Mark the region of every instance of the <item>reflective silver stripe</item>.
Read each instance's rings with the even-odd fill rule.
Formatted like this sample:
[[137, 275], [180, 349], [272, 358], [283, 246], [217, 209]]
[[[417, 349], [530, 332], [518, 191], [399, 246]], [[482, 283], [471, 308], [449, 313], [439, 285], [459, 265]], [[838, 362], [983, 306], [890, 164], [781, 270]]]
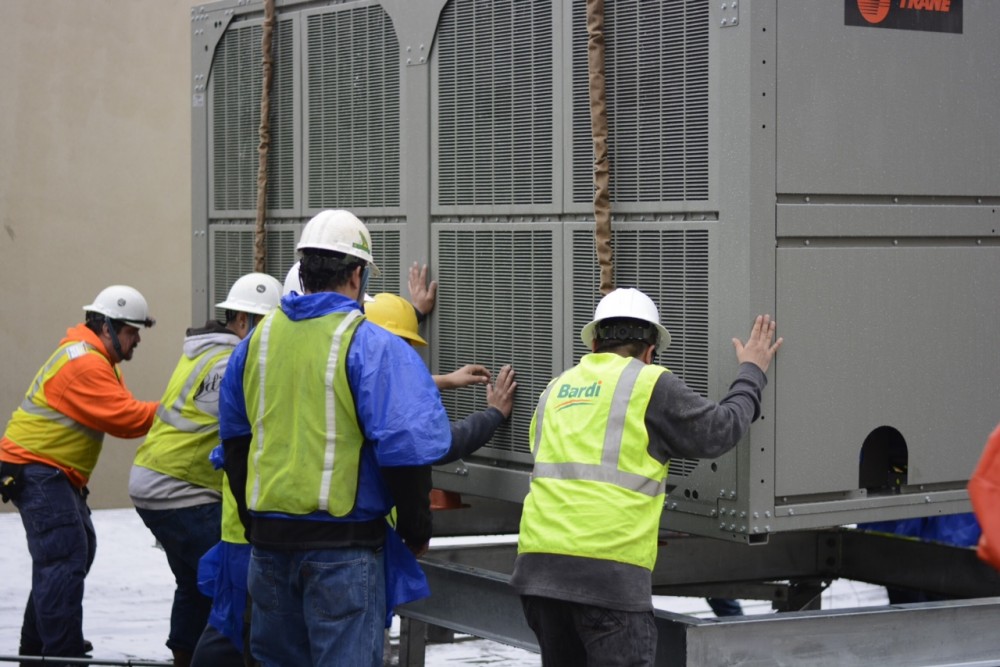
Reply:
[[639, 374], [645, 366], [639, 359], [632, 358], [620, 374], [611, 403], [605, 434], [602, 457], [602, 464], [616, 469], [620, 458], [625, 422], [630, 399]]
[[318, 510], [328, 510], [329, 504], [328, 499], [335, 462], [335, 451], [337, 438], [336, 423], [336, 398], [334, 388], [338, 360], [344, 333], [356, 319], [362, 316], [361, 311], [355, 309], [349, 312], [334, 332], [329, 353], [325, 377], [326, 439], [321, 480], [318, 499]]
[[103, 441], [103, 432], [86, 426], [59, 412], [51, 408], [37, 405], [26, 398], [21, 405], [21, 409], [30, 415], [40, 417], [76, 432], [83, 434], [93, 440], [99, 441]]
[[253, 455], [254, 483], [249, 504], [249, 509], [257, 509], [257, 505], [260, 491], [260, 475], [258, 467], [260, 458], [263, 452], [264, 434], [262, 418], [264, 412], [265, 396], [266, 362], [270, 331], [274, 318], [274, 311], [258, 325], [261, 330], [259, 352], [259, 385], [258, 389], [259, 395], [254, 433], [257, 440], [257, 448]]
[[194, 383], [209, 362], [217, 360], [219, 354], [231, 349], [229, 346], [213, 345], [202, 357], [190, 373], [173, 405], [169, 409], [160, 404], [157, 409], [157, 416], [165, 423], [183, 432], [192, 433], [200, 433], [207, 432], [217, 429], [217, 420], [209, 424], [199, 424], [183, 417], [182, 412], [189, 394], [194, 387]]
[[56, 364], [63, 358], [70, 355], [71, 349], [83, 347], [85, 354], [98, 349], [84, 340], [64, 347], [59, 353], [56, 353], [37, 374], [29, 392], [22, 402], [21, 409], [30, 415], [46, 419], [66, 428], [82, 434], [94, 440], [103, 441], [103, 432], [86, 426], [71, 418], [47, 406], [42, 406], [35, 403], [34, 398], [41, 389], [43, 383], [43, 379]]
[[96, 351], [96, 347], [84, 341], [65, 346], [59, 353], [54, 355], [38, 373], [27, 396], [28, 399], [33, 399], [36, 393], [41, 390], [42, 380], [48, 373], [50, 369], [64, 357], [69, 356], [72, 349], [83, 346], [85, 352]]
[[590, 481], [608, 483], [632, 491], [653, 497], [665, 493], [666, 479], [659, 481], [636, 474], [612, 469], [602, 465], [575, 463], [536, 463], [532, 474], [534, 479], [547, 478], [574, 481]]
[[[532, 478], [548, 478], [602, 482], [654, 497], [665, 492], [666, 478], [658, 481], [635, 473], [623, 472], [618, 469], [629, 402], [637, 380], [645, 365], [633, 357], [620, 374], [613, 394], [604, 435], [601, 464], [561, 463], [535, 463], [532, 474]], [[535, 448], [533, 454], [537, 455], [541, 437], [541, 414], [544, 410], [550, 388], [556, 383], [552, 382], [540, 398], [536, 420]]]

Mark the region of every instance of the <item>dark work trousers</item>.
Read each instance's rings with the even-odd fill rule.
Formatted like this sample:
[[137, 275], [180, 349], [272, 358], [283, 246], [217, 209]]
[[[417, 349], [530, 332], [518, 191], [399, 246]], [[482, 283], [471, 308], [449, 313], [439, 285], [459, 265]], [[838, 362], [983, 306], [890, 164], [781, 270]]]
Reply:
[[717, 617], [743, 616], [743, 611], [741, 605], [737, 600], [726, 598], [706, 598], [706, 600]]
[[201, 557], [220, 540], [221, 522], [221, 501], [188, 507], [160, 510], [136, 508], [137, 513], [162, 546], [176, 583], [170, 621], [170, 631], [166, 645], [171, 649], [190, 653], [194, 651], [208, 620], [212, 600], [199, 591], [197, 584], [198, 563]]
[[82, 627], [82, 605], [85, 578], [93, 562], [96, 550], [96, 538], [84, 492], [76, 488], [60, 470], [44, 464], [26, 464], [23, 469], [23, 490], [14, 502], [21, 516], [32, 561], [32, 587], [27, 603], [21, 632], [20, 651], [21, 655], [39, 655], [69, 657], [81, 657], [85, 655]]
[[543, 667], [652, 667], [655, 659], [657, 635], [652, 611], [642, 612], [630, 612], [536, 596], [522, 596], [521, 601], [528, 624], [538, 639]]
[[191, 667], [245, 667], [247, 663], [242, 652], [226, 637], [209, 624], [205, 626], [192, 658]]

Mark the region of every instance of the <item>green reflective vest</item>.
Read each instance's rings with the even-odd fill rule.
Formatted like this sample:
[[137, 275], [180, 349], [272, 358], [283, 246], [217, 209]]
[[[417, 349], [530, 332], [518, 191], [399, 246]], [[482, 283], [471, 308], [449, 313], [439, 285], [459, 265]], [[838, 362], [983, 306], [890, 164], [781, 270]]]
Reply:
[[643, 419], [656, 381], [667, 369], [610, 353], [586, 354], [579, 364], [551, 382], [541, 396], [529, 429], [534, 463], [529, 494], [525, 499], [519, 535], [519, 553], [547, 553], [610, 560], [652, 569], [656, 560], [658, 527], [664, 501], [667, 466], [647, 454], [649, 439]]
[[216, 345], [208, 348], [194, 358], [183, 356], [175, 369], [157, 409], [156, 417], [145, 440], [136, 453], [135, 464], [198, 486], [215, 490], [221, 490], [222, 472], [214, 469], [208, 458], [212, 450], [218, 443], [218, 418], [199, 409], [194, 399], [205, 378], [218, 363], [229, 356], [235, 348], [227, 345]]
[[293, 322], [278, 308], [266, 317], [256, 328], [249, 341], [243, 384], [247, 413], [252, 430], [246, 491], [249, 509], [259, 512], [279, 512], [298, 516], [322, 510], [336, 517], [347, 516], [355, 506], [361, 448], [364, 442], [346, 372], [346, 358], [352, 337], [363, 318], [361, 311], [339, 312]]

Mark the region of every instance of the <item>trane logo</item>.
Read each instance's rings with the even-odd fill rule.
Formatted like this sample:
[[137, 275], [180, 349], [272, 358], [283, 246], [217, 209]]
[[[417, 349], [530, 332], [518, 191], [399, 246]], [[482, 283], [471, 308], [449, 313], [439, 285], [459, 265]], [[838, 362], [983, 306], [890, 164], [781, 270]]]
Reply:
[[964, 0], [844, 0], [845, 25], [872, 28], [958, 34], [963, 34], [964, 12]]
[[866, 21], [873, 24], [881, 23], [888, 16], [891, 6], [895, 1], [899, 10], [925, 10], [946, 13], [950, 12], [952, 7], [952, 0], [857, 0], [857, 8]]
[[598, 381], [589, 385], [575, 386], [568, 384], [564, 384], [559, 387], [557, 398], [593, 398], [599, 396], [602, 382]]

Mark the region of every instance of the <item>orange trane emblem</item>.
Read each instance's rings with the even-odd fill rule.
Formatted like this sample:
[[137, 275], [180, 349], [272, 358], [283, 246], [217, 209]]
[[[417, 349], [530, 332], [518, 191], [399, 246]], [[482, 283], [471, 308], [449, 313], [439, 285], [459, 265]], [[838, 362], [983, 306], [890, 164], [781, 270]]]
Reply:
[[844, 17], [845, 25], [888, 29], [963, 34], [963, 0], [844, 0]]
[[858, 9], [862, 16], [870, 23], [877, 24], [884, 20], [888, 14], [892, 0], [857, 0]]

